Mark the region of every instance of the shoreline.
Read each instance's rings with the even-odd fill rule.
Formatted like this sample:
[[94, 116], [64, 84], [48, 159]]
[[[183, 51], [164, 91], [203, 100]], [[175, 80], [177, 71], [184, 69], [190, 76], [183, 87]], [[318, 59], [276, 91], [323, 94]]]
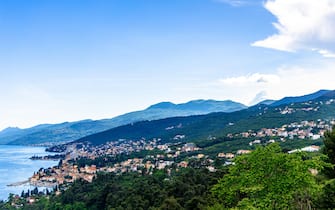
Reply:
[[21, 186], [27, 184], [31, 185], [29, 186], [40, 187], [45, 187], [49, 188], [54, 187], [58, 184], [54, 183], [50, 183], [41, 181], [35, 182], [31, 182], [28, 180], [24, 180], [26, 181], [21, 181], [5, 185], [8, 187], [16, 187]]
[[29, 183], [29, 180], [24, 180], [26, 181], [21, 181], [9, 184], [5, 185], [8, 187], [14, 187], [23, 185]]
[[[46, 187], [49, 188], [49, 186], [37, 183], [36, 184], [31, 182], [30, 179], [33, 175], [35, 171], [36, 172], [41, 168], [46, 168], [55, 166], [58, 164], [58, 160], [32, 160], [28, 158], [38, 155], [40, 156], [55, 155], [54, 153], [45, 152], [45, 147], [38, 146], [10, 145], [0, 145], [0, 166], [1, 164], [0, 170], [2, 176], [0, 186], [1, 191], [0, 194], [0, 200], [7, 200], [10, 193], [11, 194], [20, 195], [23, 189], [26, 193], [28, 189], [31, 190], [37, 187], [42, 190]], [[50, 186], [50, 190], [51, 188], [54, 186]], [[19, 160], [18, 162], [15, 160]]]

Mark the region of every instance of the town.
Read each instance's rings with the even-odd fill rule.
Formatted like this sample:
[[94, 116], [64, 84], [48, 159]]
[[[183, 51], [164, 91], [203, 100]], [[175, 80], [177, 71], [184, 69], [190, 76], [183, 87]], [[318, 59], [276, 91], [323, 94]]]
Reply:
[[[36, 186], [51, 187], [60, 186], [71, 183], [78, 179], [82, 179], [91, 182], [98, 172], [114, 173], [118, 174], [130, 172], [134, 172], [142, 174], [151, 174], [154, 169], [163, 169], [170, 170], [173, 168], [188, 167], [190, 161], [198, 161], [211, 171], [216, 171], [214, 164], [215, 160], [207, 155], [202, 153], [202, 148], [197, 147], [195, 143], [161, 143], [161, 139], [155, 138], [150, 140], [143, 139], [137, 140], [131, 140], [121, 139], [117, 141], [98, 146], [87, 145], [80, 143], [68, 145], [64, 156], [58, 165], [47, 169], [41, 169], [34, 174], [29, 180], [32, 185]], [[244, 138], [253, 139], [248, 146], [273, 143], [279, 141], [284, 142], [288, 139], [303, 139], [316, 140], [322, 138], [325, 132], [330, 129], [335, 125], [335, 120], [319, 120], [315, 121], [309, 121], [295, 122], [290, 124], [284, 125], [279, 128], [264, 128], [257, 131], [250, 130], [245, 132], [233, 134], [228, 134], [227, 137], [232, 138], [240, 137]], [[223, 159], [225, 164], [231, 164], [233, 158], [237, 155], [246, 154], [252, 151], [242, 148], [234, 152], [225, 153], [221, 152], [216, 155], [216, 158]], [[311, 145], [304, 148], [297, 148], [289, 152], [303, 151], [314, 152], [319, 150], [320, 146]], [[175, 137], [176, 140], [181, 140], [186, 137], [182, 134]], [[132, 154], [141, 154], [140, 157], [131, 157]], [[215, 137], [210, 138], [215, 140]]]

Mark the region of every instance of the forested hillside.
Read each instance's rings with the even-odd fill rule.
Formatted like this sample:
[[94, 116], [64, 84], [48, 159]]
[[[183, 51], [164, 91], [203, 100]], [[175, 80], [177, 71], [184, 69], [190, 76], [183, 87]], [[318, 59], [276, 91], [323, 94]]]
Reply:
[[239, 111], [230, 113], [211, 113], [213, 114], [185, 117], [168, 118], [161, 120], [147, 121], [139, 122], [115, 128], [99, 133], [88, 136], [80, 139], [74, 142], [88, 142], [94, 145], [104, 144], [109, 141], [116, 141], [120, 139], [139, 139], [143, 138], [147, 139], [156, 138], [160, 138], [164, 142], [175, 142], [174, 136], [179, 135], [185, 135], [183, 141], [190, 142], [203, 142], [207, 140], [209, 136], [214, 137], [220, 137], [225, 136], [230, 133], [234, 134], [251, 130], [257, 130], [263, 128], [273, 128], [278, 127], [295, 122], [323, 119], [333, 119], [335, 116], [335, 102], [331, 94], [333, 92], [327, 92], [328, 96], [323, 94], [322, 98], [306, 102], [292, 103], [275, 107], [262, 104]]
[[[10, 198], [9, 202], [0, 204], [1, 209], [49, 209], [53, 210], [70, 209], [88, 209], [92, 210], [105, 209], [183, 209], [191, 210], [198, 209], [273, 209], [318, 209], [331, 208], [335, 206], [335, 202], [333, 198], [335, 187], [333, 166], [331, 165], [335, 138], [335, 131], [327, 135], [325, 154], [327, 155], [302, 153], [288, 154], [282, 152], [278, 144], [271, 144], [265, 147], [259, 147], [251, 153], [237, 157], [231, 166], [221, 166], [219, 170], [211, 172], [204, 167], [197, 164], [185, 169], [177, 168], [170, 170], [157, 170], [152, 174], [129, 173], [120, 175], [106, 174], [100, 174], [90, 183], [80, 180], [63, 189], [60, 195], [50, 194], [46, 199], [45, 195], [31, 195], [38, 200], [32, 204], [26, 204], [24, 198]], [[10, 203], [23, 204], [14, 207]]]
[[94, 120], [84, 120], [73, 122], [66, 122], [58, 124], [44, 124], [25, 129], [13, 128], [8, 128], [0, 132], [0, 144], [25, 145], [46, 145], [48, 146], [70, 142], [89, 135], [97, 133], [116, 127], [141, 121], [162, 119], [170, 117], [187, 116], [212, 113], [213, 112], [233, 112], [247, 108], [248, 107], [238, 102], [228, 101], [202, 100], [195, 100], [185, 103], [179, 104], [175, 104], [168, 102], [164, 102], [153, 105], [144, 110], [127, 113], [110, 119]]

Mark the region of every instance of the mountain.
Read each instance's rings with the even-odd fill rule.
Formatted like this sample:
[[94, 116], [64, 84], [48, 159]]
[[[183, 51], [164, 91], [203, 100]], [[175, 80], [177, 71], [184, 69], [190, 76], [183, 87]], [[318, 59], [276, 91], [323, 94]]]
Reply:
[[274, 103], [275, 102], [277, 101], [275, 100], [265, 100], [260, 102], [256, 105], [270, 105]]
[[247, 108], [248, 107], [240, 103], [234, 102], [229, 100], [227, 101], [203, 100], [195, 100], [189, 102], [180, 104], [176, 104], [169, 102], [162, 102], [151, 106], [144, 110], [140, 111], [132, 112], [119, 116], [107, 121], [111, 121], [116, 122], [121, 125], [124, 125], [129, 123], [147, 120], [154, 120], [167, 118], [171, 117], [184, 116], [199, 115], [206, 114], [214, 112], [232, 112], [240, 110]]
[[245, 105], [231, 101], [198, 100], [196, 100], [181, 104], [174, 104], [170, 102], [164, 102], [153, 105], [144, 110], [132, 112], [110, 119], [96, 120], [85, 120], [74, 122], [66, 122], [59, 124], [45, 124], [26, 129], [8, 128], [0, 132], [0, 144], [31, 145], [37, 145], [39, 144], [48, 145], [64, 143], [76, 140], [83, 137], [109, 129], [131, 123], [147, 120], [154, 120], [178, 116], [186, 116], [203, 114], [207, 114], [213, 112], [231, 112], [247, 108]]
[[164, 102], [153, 105], [148, 108], [149, 110], [152, 109], [168, 109], [172, 110], [189, 111], [197, 112], [199, 114], [203, 114], [211, 112], [232, 112], [247, 108], [248, 107], [240, 103], [234, 102], [230, 100], [223, 101], [207, 100], [194, 100], [189, 102], [180, 104], [175, 104], [168, 102]]
[[0, 132], [0, 139], [2, 139], [1, 143], [6, 144], [10, 142], [11, 136], [19, 136], [22, 131], [23, 130], [17, 127], [9, 127], [5, 129]]
[[328, 93], [333, 92], [329, 90], [320, 90], [314, 93], [297, 97], [285, 97], [282, 99], [275, 102], [270, 105], [273, 106], [273, 107], [287, 104], [301, 102], [305, 102], [316, 99]]
[[1, 134], [8, 135], [9, 135], [20, 131], [21, 129], [17, 127], [9, 127], [1, 131], [3, 133]]
[[3, 144], [26, 145], [51, 145], [57, 143], [65, 143], [75, 139], [81, 138], [81, 137], [105, 130], [109, 128], [108, 124], [99, 121], [87, 120], [81, 120], [83, 121], [71, 122], [66, 122], [58, 124], [46, 124], [40, 125], [30, 128], [25, 129], [21, 129], [16, 132], [11, 133], [11, 135], [6, 135], [0, 132], [0, 143]]
[[48, 127], [52, 125], [48, 124], [44, 124], [42, 125], [34, 126], [34, 127], [27, 129], [22, 129], [15, 127], [9, 127], [5, 129], [0, 132], [0, 144], [8, 144], [12, 141], [16, 139], [18, 139], [24, 136], [29, 135], [40, 130], [43, 130]]
[[[282, 103], [282, 105], [274, 107], [272, 104], [268, 105], [262, 104], [238, 111], [229, 113], [213, 113], [205, 115], [182, 117], [177, 117], [151, 121], [143, 121], [118, 127], [85, 137], [74, 142], [88, 142], [94, 145], [104, 144], [108, 141], [116, 141], [120, 139], [139, 139], [143, 138], [147, 139], [158, 138], [165, 142], [176, 142], [181, 141], [180, 136], [183, 136], [182, 141], [187, 142], [191, 141], [200, 144], [205, 144], [213, 137], [220, 137], [225, 136], [229, 133], [235, 133], [244, 132], [250, 130], [257, 130], [263, 128], [271, 128], [280, 127], [285, 124], [289, 124], [295, 122], [299, 122], [307, 120], [329, 119], [333, 119], [335, 115], [335, 91], [327, 91], [316, 98], [311, 100], [313, 94], [303, 97], [289, 98], [290, 104]], [[295, 102], [303, 98], [308, 101]], [[291, 111], [285, 113], [286, 109]]]
[[[6, 129], [0, 133], [0, 144], [17, 144], [27, 145], [40, 144], [47, 145], [64, 143], [69, 142], [89, 136], [100, 132], [107, 131], [99, 136], [96, 141], [115, 140], [119, 138], [156, 137], [166, 137], [168, 140], [181, 133], [187, 134], [187, 139], [192, 140], [202, 138], [206, 138], [212, 135], [216, 136], [249, 128], [256, 128], [260, 126], [267, 127], [290, 121], [316, 116], [321, 117], [329, 116], [332, 111], [332, 106], [324, 107], [323, 112], [314, 113], [307, 117], [305, 112], [300, 112], [287, 116], [283, 116], [278, 113], [277, 107], [282, 107], [315, 100], [327, 100], [335, 97], [335, 92], [328, 90], [321, 90], [314, 93], [297, 97], [286, 97], [277, 101], [264, 101], [254, 106], [247, 108], [242, 104], [231, 101], [196, 100], [181, 104], [176, 104], [169, 102], [164, 102], [153, 105], [144, 110], [132, 112], [110, 119], [96, 120], [87, 120], [75, 122], [69, 122], [52, 125], [49, 124], [36, 126], [28, 129]], [[182, 128], [166, 130], [164, 129], [172, 127], [182, 124]], [[150, 122], [158, 119], [167, 119], [157, 122]], [[179, 117], [172, 119], [165, 118]], [[235, 126], [226, 126], [231, 124]]]

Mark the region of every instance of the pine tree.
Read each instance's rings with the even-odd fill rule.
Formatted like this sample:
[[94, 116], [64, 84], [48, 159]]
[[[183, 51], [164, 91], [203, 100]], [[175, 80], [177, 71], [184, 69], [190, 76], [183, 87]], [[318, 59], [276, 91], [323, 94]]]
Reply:
[[[327, 155], [331, 164], [335, 164], [335, 127], [332, 127], [334, 128], [330, 131], [328, 131], [325, 133], [324, 144], [324, 148], [323, 153]], [[329, 177], [334, 178], [335, 178], [335, 174], [334, 167], [330, 169], [327, 169], [325, 172]]]

